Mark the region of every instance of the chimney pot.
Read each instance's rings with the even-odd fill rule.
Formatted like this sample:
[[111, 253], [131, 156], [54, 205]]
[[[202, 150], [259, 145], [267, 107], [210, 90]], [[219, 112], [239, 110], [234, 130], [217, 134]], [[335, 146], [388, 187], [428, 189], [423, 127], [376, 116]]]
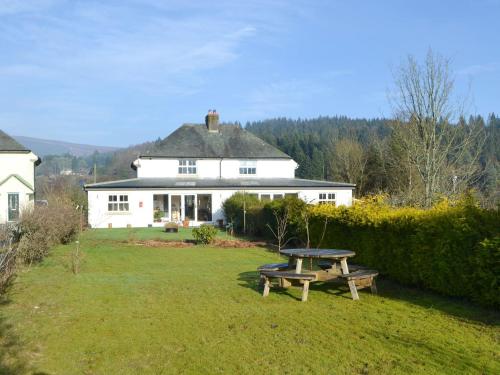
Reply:
[[205, 117], [205, 123], [209, 132], [219, 132], [219, 114], [215, 111], [217, 110], [209, 110], [208, 114]]

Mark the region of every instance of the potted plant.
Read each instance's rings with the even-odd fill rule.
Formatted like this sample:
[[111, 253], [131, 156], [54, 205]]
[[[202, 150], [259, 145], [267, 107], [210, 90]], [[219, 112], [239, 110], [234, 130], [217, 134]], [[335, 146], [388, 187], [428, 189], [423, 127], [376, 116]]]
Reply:
[[161, 222], [161, 218], [163, 217], [163, 211], [159, 210], [155, 210], [154, 213], [154, 222]]

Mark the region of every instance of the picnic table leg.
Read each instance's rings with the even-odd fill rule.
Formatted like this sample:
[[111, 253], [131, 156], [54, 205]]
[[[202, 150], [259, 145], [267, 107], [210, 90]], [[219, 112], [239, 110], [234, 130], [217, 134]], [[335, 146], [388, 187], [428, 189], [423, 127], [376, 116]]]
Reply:
[[300, 274], [302, 269], [302, 263], [303, 259], [301, 258], [297, 258], [296, 267], [296, 271], [294, 271], [298, 274]]
[[372, 278], [371, 283], [371, 291], [373, 294], [377, 294], [377, 289], [375, 279], [376, 278]]
[[[359, 300], [359, 298], [356, 286], [354, 280], [348, 280], [348, 283], [352, 297], [353, 300]], [[344, 258], [340, 260], [342, 272], [344, 274], [348, 274], [349, 272], [346, 258]]]
[[309, 280], [304, 280], [303, 289], [302, 298], [302, 302], [303, 302], [307, 301], [308, 295], [309, 286], [310, 282]]
[[287, 288], [291, 286], [292, 285], [291, 282], [284, 278], [281, 278], [280, 281], [280, 286], [283, 288]]
[[269, 295], [270, 285], [270, 281], [268, 277], [265, 277], [264, 289], [263, 293], [263, 297], [267, 297]]
[[[280, 283], [280, 287], [287, 288], [291, 286], [291, 282], [283, 278], [282, 277], [279, 282]], [[291, 269], [295, 266], [295, 258], [291, 256], [288, 261], [288, 268]]]

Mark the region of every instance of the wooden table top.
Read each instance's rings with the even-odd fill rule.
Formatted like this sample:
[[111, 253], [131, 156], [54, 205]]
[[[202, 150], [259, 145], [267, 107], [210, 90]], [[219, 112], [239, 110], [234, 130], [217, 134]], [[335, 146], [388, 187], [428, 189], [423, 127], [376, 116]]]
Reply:
[[289, 249], [281, 250], [281, 254], [291, 257], [304, 258], [314, 258], [337, 259], [342, 258], [351, 257], [355, 256], [355, 252], [350, 250], [334, 249], [309, 249], [301, 248], [299, 249]]

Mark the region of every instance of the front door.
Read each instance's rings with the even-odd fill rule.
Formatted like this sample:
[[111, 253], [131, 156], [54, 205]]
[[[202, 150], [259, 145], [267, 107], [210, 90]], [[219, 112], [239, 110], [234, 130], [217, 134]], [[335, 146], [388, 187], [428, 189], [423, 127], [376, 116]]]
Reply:
[[17, 193], [9, 193], [8, 196], [8, 221], [17, 221], [19, 218], [19, 194]]
[[177, 222], [181, 221], [182, 212], [181, 209], [181, 196], [179, 195], [172, 195], [171, 200], [171, 219], [173, 222]]

